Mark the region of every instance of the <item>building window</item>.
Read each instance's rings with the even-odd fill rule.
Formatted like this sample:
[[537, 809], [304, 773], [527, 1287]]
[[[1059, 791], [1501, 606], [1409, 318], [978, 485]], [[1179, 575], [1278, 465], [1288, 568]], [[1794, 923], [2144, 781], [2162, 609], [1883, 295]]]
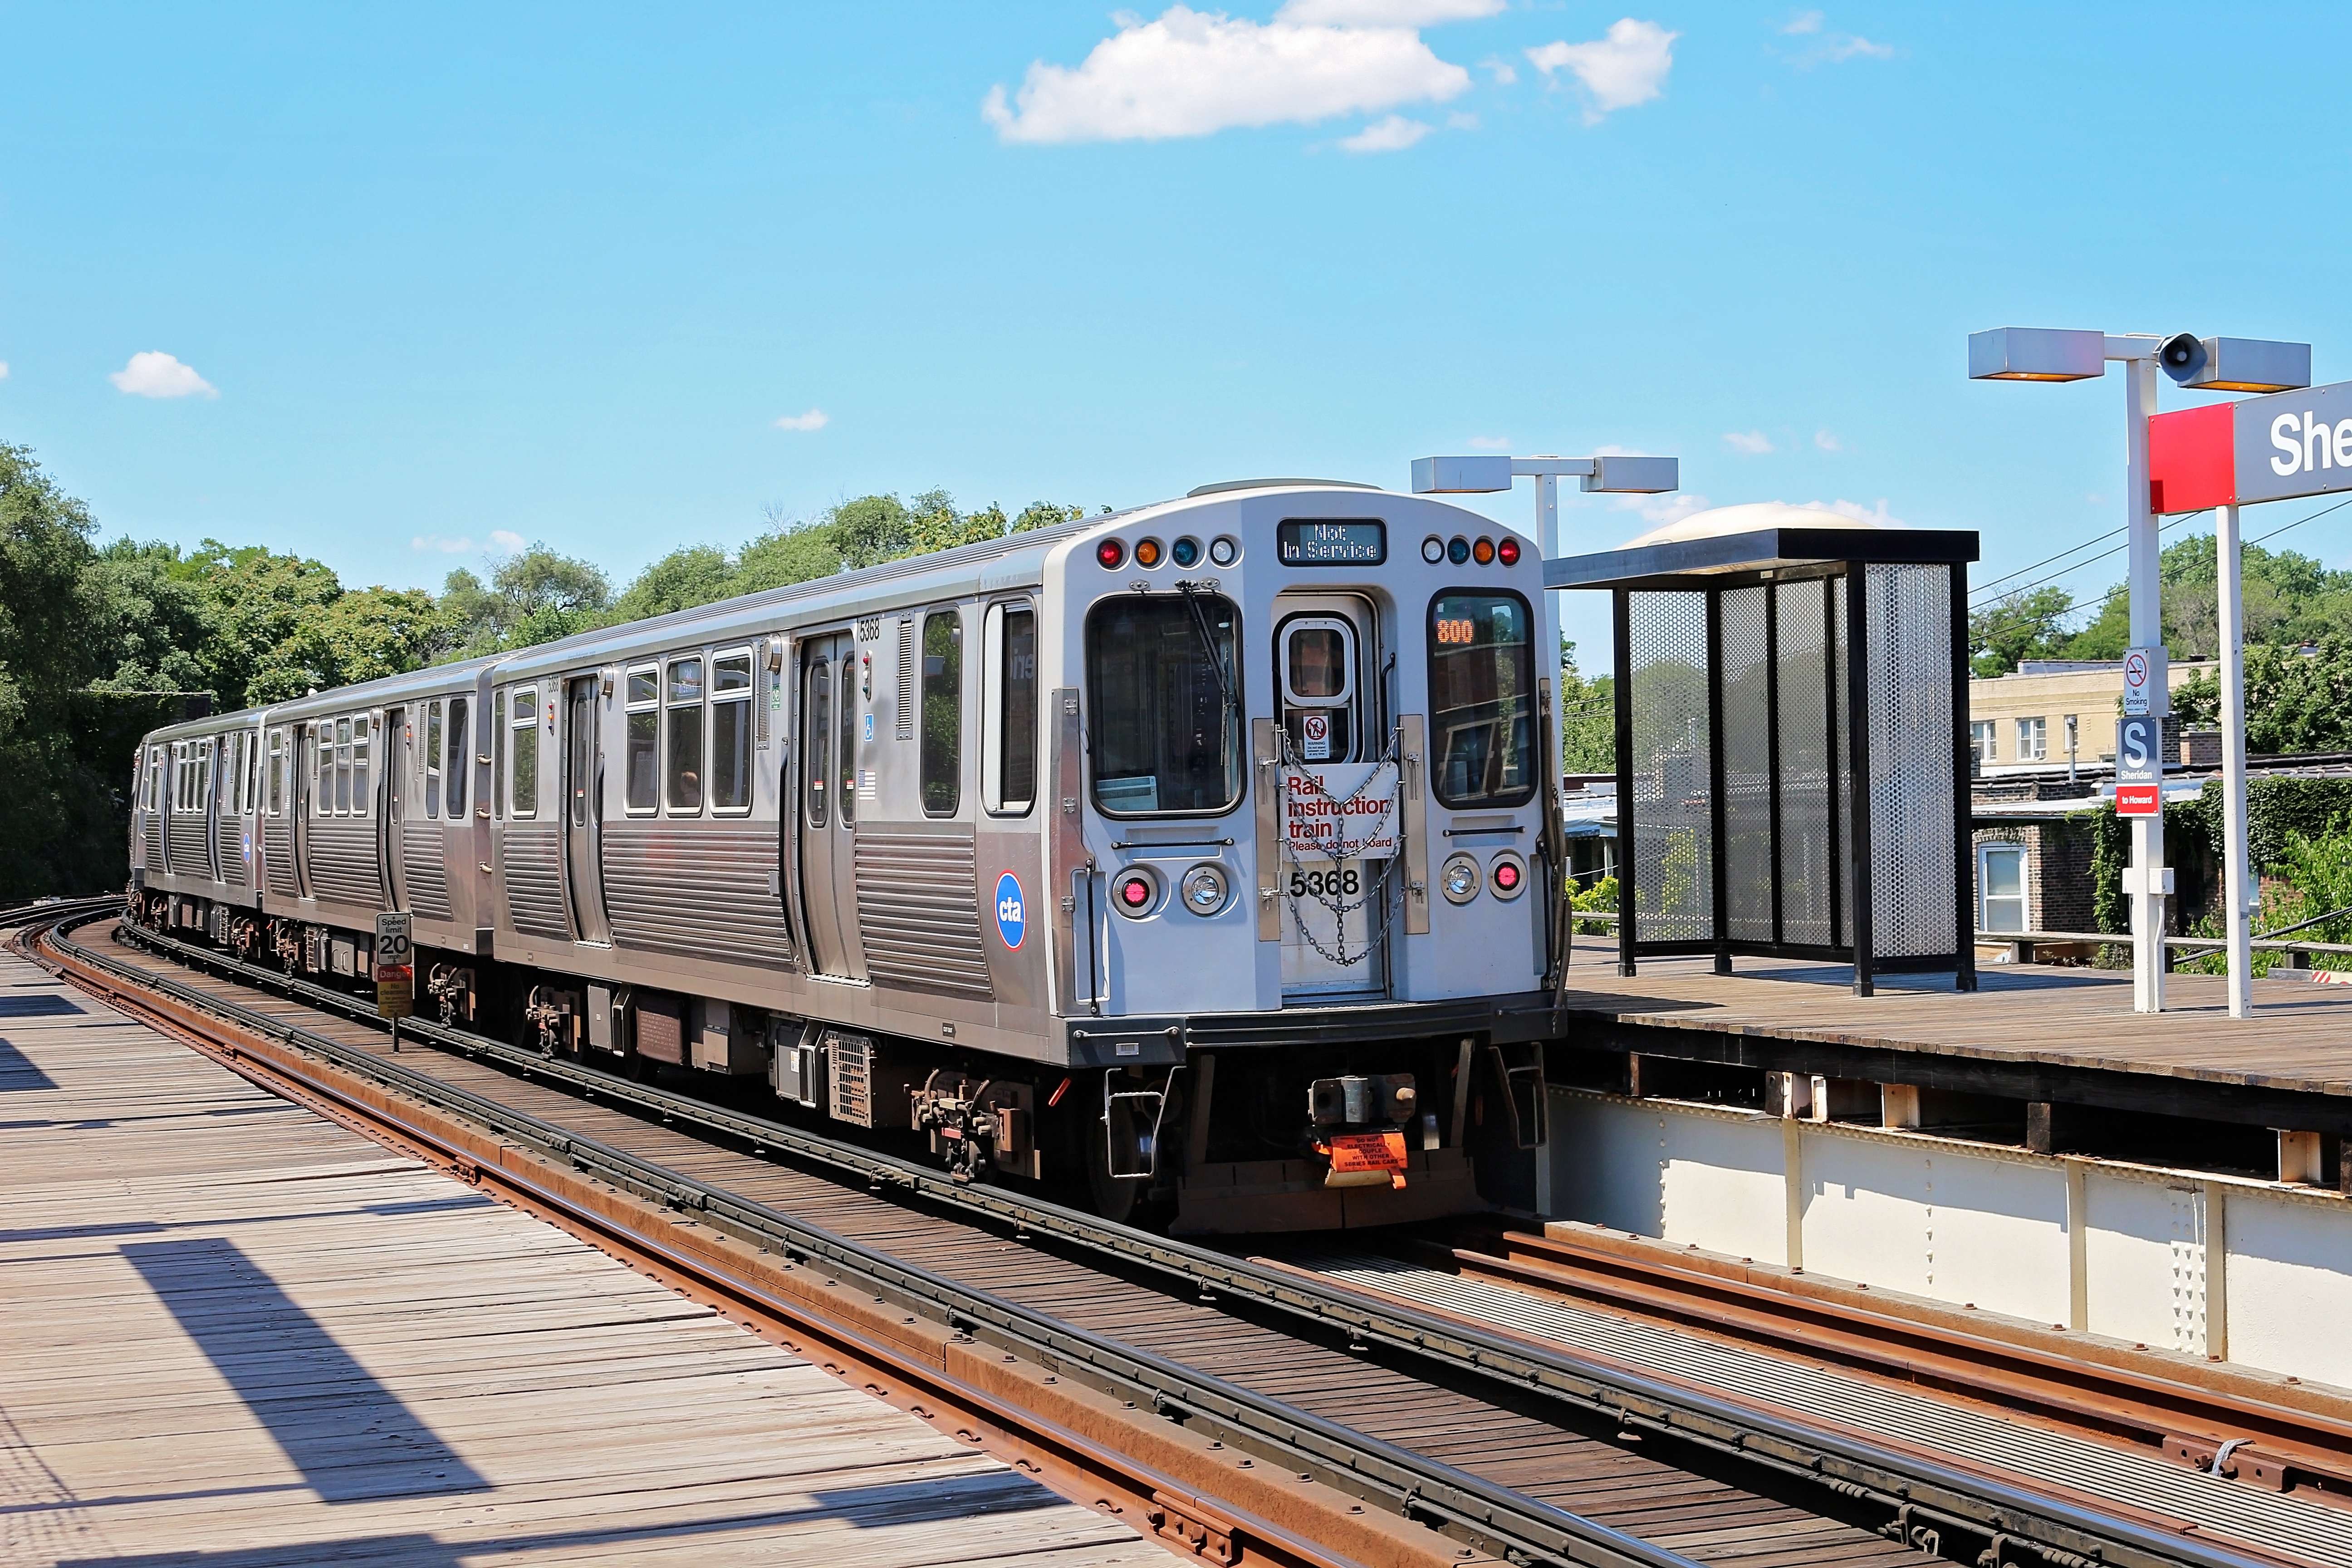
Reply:
[[2021, 763], [2044, 761], [2047, 755], [2047, 719], [2042, 717], [2016, 719], [2015, 723], [2017, 760]]
[[1990, 765], [1995, 762], [1996, 739], [1996, 723], [1991, 721], [1977, 721], [1970, 723], [1970, 742], [1972, 761], [1979, 767]]
[[1987, 844], [1979, 847], [1979, 927], [1983, 932], [2021, 932], [2027, 931], [2026, 848], [2016, 844]]

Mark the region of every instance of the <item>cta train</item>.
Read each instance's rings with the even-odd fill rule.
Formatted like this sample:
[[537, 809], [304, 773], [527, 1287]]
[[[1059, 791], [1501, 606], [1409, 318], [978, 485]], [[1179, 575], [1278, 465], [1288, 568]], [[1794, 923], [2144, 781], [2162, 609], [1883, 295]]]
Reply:
[[1567, 961], [1549, 660], [1557, 643], [1535, 544], [1447, 502], [1334, 481], [1271, 480], [1203, 487], [1187, 497], [155, 731], [140, 748], [131, 835], [131, 918], [303, 973], [368, 982], [378, 912], [410, 913], [420, 1002], [450, 1021], [624, 1070], [761, 1078], [792, 1114], [920, 1138], [961, 1176], [1059, 1183], [1116, 1218], [1144, 1206], [1189, 1234], [1381, 1225], [1479, 1209], [1478, 1161], [1541, 1140], [1542, 1050]]

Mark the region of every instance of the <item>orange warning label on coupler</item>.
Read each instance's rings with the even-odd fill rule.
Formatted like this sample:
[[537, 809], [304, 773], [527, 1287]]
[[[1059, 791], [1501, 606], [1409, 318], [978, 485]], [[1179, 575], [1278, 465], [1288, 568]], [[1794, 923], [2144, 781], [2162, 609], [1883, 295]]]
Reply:
[[1330, 1139], [1328, 1151], [1333, 1172], [1351, 1173], [1381, 1170], [1402, 1172], [1408, 1168], [1408, 1156], [1403, 1134], [1398, 1131], [1374, 1133], [1336, 1135]]

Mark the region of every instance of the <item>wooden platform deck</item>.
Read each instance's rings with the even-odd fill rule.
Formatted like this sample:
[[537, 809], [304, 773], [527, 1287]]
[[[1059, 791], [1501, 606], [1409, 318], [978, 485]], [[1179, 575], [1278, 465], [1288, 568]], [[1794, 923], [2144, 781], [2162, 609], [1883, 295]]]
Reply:
[[[2229, 1019], [2221, 977], [2178, 973], [2168, 977], [2166, 1014], [2135, 1015], [2128, 973], [2051, 966], [1982, 965], [1977, 992], [1956, 993], [1950, 973], [1879, 975], [1874, 996], [1854, 996], [1845, 967], [1741, 957], [1730, 977], [1715, 974], [1710, 958], [1643, 959], [1633, 978], [1618, 975], [1613, 938], [1578, 938], [1566, 1003], [1577, 1026], [1618, 1025], [1667, 1054], [1795, 1068], [1806, 1061], [1848, 1063], [1856, 1078], [1874, 1060], [1890, 1081], [1916, 1081], [1941, 1069], [1978, 1089], [2010, 1084], [2018, 1092], [2102, 1078], [2134, 1080], [2146, 1100], [2179, 1100], [2182, 1115], [2225, 1105], [2271, 1109], [2304, 1098], [2326, 1121], [2352, 1115], [2352, 986], [2314, 984], [2305, 977], [2256, 980], [2252, 1017]], [[1774, 1051], [1774, 1045], [1824, 1049]]]
[[848, 1567], [1020, 1562], [1041, 1568], [1160, 1563], [1162, 1549], [876, 1401], [555, 1229], [263, 1090], [0, 953], [0, 1561], [9, 1564], [267, 1565], [784, 1562]]

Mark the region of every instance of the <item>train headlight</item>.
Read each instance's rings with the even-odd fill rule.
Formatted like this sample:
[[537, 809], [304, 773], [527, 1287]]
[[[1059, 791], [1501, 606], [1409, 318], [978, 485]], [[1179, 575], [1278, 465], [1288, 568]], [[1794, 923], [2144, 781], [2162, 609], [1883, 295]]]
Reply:
[[1527, 879], [1526, 863], [1516, 852], [1506, 850], [1496, 855], [1489, 864], [1486, 879], [1490, 889], [1498, 900], [1509, 900], [1515, 899], [1524, 891]]
[[1457, 905], [1466, 904], [1476, 897], [1483, 879], [1477, 861], [1468, 853], [1456, 853], [1444, 863], [1440, 877], [1441, 890], [1449, 901]]
[[1424, 562], [1433, 565], [1444, 561], [1446, 554], [1446, 544], [1444, 539], [1433, 534], [1424, 538], [1422, 548], [1422, 554]]
[[1112, 879], [1110, 897], [1113, 907], [1122, 915], [1131, 919], [1140, 919], [1153, 912], [1159, 903], [1160, 888], [1158, 876], [1147, 868], [1134, 867], [1121, 872]]
[[1230, 896], [1231, 881], [1222, 868], [1212, 863], [1194, 866], [1186, 873], [1180, 886], [1181, 898], [1186, 908], [1195, 914], [1206, 917], [1218, 913], [1225, 907]]

